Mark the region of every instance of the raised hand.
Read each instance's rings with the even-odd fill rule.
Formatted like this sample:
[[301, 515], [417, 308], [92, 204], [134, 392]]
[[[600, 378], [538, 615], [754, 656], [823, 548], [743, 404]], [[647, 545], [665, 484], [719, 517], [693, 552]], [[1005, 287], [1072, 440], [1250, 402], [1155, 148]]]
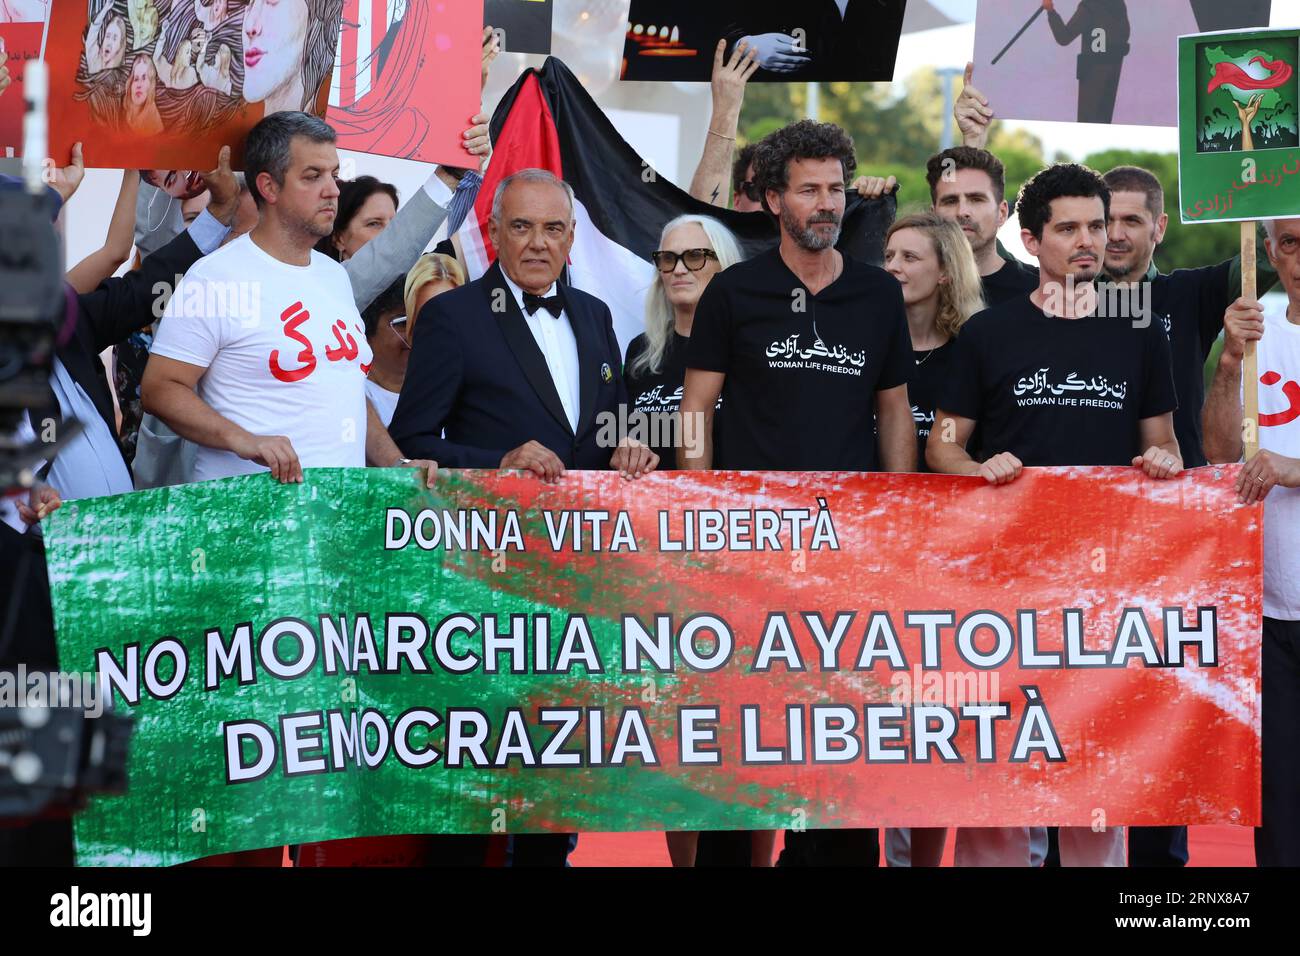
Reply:
[[84, 179], [85, 171], [82, 150], [82, 143], [76, 142], [72, 148], [70, 164], [47, 173], [47, 182], [59, 193], [65, 204], [77, 190]]
[[974, 64], [969, 62], [965, 69], [963, 89], [954, 106], [954, 118], [962, 135], [964, 145], [977, 148], [984, 148], [987, 142], [991, 123], [994, 115], [988, 100], [972, 83]]
[[738, 115], [743, 101], [746, 83], [759, 68], [758, 51], [743, 38], [736, 45], [730, 58], [724, 61], [726, 41], [721, 39], [716, 48], [711, 83], [714, 112], [724, 111]]
[[231, 148], [223, 145], [219, 153], [217, 169], [200, 174], [211, 195], [208, 211], [224, 225], [230, 225], [233, 221], [239, 206], [240, 191], [238, 182], [230, 166]]

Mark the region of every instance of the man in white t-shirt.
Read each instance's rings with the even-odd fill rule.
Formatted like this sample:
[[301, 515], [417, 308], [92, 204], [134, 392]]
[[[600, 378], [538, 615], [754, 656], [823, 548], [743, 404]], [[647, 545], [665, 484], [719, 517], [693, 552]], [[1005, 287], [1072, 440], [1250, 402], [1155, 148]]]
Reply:
[[1225, 312], [1225, 344], [1205, 406], [1203, 420], [1206, 454], [1211, 462], [1240, 461], [1244, 446], [1242, 360], [1247, 342], [1258, 341], [1259, 452], [1246, 463], [1236, 484], [1240, 500], [1246, 504], [1264, 501], [1262, 687], [1262, 825], [1255, 832], [1256, 861], [1259, 866], [1300, 866], [1300, 218], [1266, 222], [1268, 256], [1288, 297], [1287, 308], [1265, 311], [1258, 301], [1240, 298]]
[[378, 465], [432, 466], [432, 462], [405, 460], [366, 400], [365, 381], [373, 357], [344, 267], [311, 248], [321, 237], [331, 234], [337, 210], [339, 164], [334, 131], [319, 118], [299, 112], [278, 112], [265, 117], [249, 132], [245, 147], [246, 179], [261, 213], [257, 227], [192, 266], [168, 303], [142, 382], [142, 406], [199, 447], [191, 480], [205, 480], [269, 470], [279, 482], [301, 482], [303, 468]]

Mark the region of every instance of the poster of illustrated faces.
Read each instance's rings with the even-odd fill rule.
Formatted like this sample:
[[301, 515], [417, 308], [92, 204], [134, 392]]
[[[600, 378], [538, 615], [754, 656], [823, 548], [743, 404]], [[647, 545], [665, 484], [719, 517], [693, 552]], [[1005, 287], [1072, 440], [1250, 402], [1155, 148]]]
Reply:
[[267, 113], [283, 110], [319, 111], [321, 88], [331, 75], [344, 0], [55, 0], [47, 62], [51, 64], [53, 93], [66, 78], [55, 76], [60, 64], [76, 58], [72, 102], [87, 105], [90, 126], [110, 134], [140, 136], [199, 137], [249, 116], [248, 126]]

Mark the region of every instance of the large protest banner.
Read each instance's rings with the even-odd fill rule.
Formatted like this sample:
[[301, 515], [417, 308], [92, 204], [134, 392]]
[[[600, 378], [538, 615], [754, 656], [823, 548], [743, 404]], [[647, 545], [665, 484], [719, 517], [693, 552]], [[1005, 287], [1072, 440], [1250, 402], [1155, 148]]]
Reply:
[[309, 470], [305, 484], [280, 487], [265, 474], [72, 503], [55, 513], [46, 534], [62, 668], [100, 671], [118, 709], [136, 716], [127, 795], [96, 799], [76, 822], [81, 863], [164, 864], [231, 850], [361, 835], [452, 832], [952, 825], [1256, 823], [1259, 803], [1260, 510], [1235, 504], [1236, 466], [1200, 469], [1163, 483], [1124, 468], [1029, 469], [1009, 487], [941, 475], [738, 473], [653, 475], [631, 483], [612, 473], [569, 473], [553, 488], [527, 476], [468, 471], [441, 474], [432, 492], [407, 470]]
[[1191, 35], [1179, 37], [1179, 172], [1180, 210], [1183, 223], [1281, 218], [1300, 215], [1300, 54], [1300, 31], [1292, 29]]

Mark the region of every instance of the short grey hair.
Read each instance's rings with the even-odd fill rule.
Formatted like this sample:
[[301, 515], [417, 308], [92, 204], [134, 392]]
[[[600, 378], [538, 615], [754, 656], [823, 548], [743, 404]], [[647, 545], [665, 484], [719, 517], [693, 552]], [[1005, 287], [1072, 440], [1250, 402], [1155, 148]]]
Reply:
[[333, 143], [337, 141], [336, 133], [324, 120], [307, 112], [279, 111], [266, 116], [250, 130], [245, 141], [245, 172], [246, 180], [257, 206], [261, 207], [265, 201], [256, 185], [259, 174], [267, 172], [277, 184], [283, 185], [290, 160], [292, 139], [301, 136], [315, 143]]
[[1300, 219], [1300, 217], [1292, 216], [1285, 216], [1278, 219], [1271, 219], [1261, 220], [1268, 239], [1275, 242], [1277, 239], [1278, 223], [1282, 221]]
[[501, 181], [494, 194], [491, 210], [491, 219], [500, 222], [504, 195], [507, 189], [516, 182], [537, 183], [544, 183], [556, 186], [564, 191], [569, 202], [571, 222], [575, 217], [576, 207], [574, 191], [568, 183], [548, 170], [537, 168], [527, 168], [511, 174]]

